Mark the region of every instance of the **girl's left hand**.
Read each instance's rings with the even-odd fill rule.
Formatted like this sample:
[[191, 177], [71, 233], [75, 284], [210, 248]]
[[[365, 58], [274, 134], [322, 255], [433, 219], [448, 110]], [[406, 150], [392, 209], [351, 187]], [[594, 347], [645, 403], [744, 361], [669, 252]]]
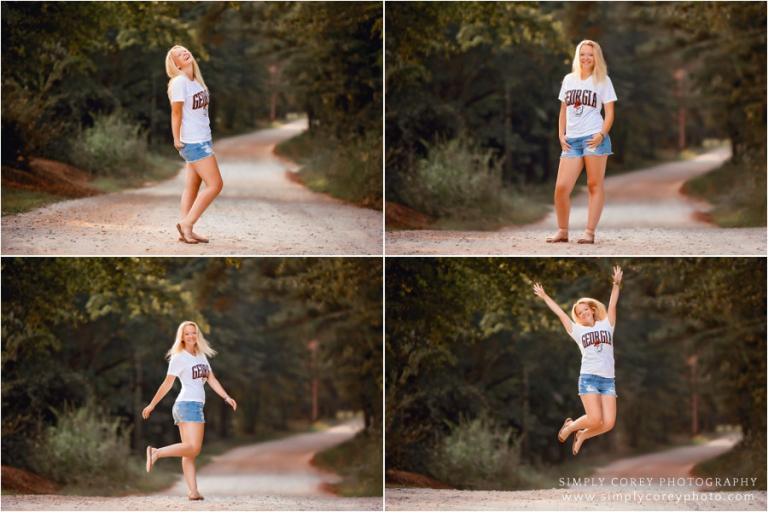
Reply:
[[237, 404], [236, 402], [233, 398], [229, 397], [228, 396], [225, 400], [226, 403], [232, 407], [235, 412], [237, 408]]
[[613, 283], [616, 285], [620, 285], [622, 280], [623, 274], [622, 268], [618, 265], [614, 267], [613, 278]]
[[595, 149], [603, 142], [604, 138], [601, 133], [597, 133], [588, 141], [587, 146], [592, 149], [594, 150]]

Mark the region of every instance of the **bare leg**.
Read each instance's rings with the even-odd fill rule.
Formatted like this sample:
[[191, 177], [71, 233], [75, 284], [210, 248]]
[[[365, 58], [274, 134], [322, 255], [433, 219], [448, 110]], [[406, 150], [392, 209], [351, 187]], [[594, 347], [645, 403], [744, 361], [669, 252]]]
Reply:
[[198, 220], [202, 214], [221, 191], [223, 187], [223, 183], [215, 155], [190, 164], [195, 173], [205, 182], [205, 188], [199, 192], [186, 216], [180, 223], [185, 234], [190, 235], [193, 226]]
[[185, 187], [181, 197], [180, 212], [180, 220], [183, 220], [187, 216], [197, 196], [202, 180], [198, 174], [192, 169], [191, 164], [186, 164], [185, 171]]
[[601, 426], [603, 417], [601, 400], [600, 399], [601, 395], [597, 394], [586, 394], [580, 395], [586, 414], [571, 423], [564, 429], [563, 437], [568, 437], [572, 432], [576, 432], [576, 437], [574, 441], [573, 449], [574, 455], [577, 454], [583, 441], [579, 440], [583, 429], [596, 429]]
[[582, 158], [561, 158], [560, 161], [555, 188], [554, 200], [558, 226], [558, 233], [547, 241], [555, 241], [562, 238], [567, 238], [569, 222], [570, 204], [570, 195], [583, 168], [583, 163]]
[[582, 433], [579, 436], [582, 443], [587, 439], [603, 434], [611, 430], [615, 425], [617, 405], [616, 397], [608, 395], [599, 395], [601, 400], [602, 412], [602, 424], [599, 428], [593, 429], [588, 429]]
[[[181, 463], [184, 476], [186, 482], [189, 490], [189, 498], [195, 498], [200, 496], [197, 487], [195, 461], [195, 456], [182, 456]], [[182, 441], [197, 446], [201, 446], [204, 434], [204, 423], [180, 423], [179, 428]]]
[[602, 213], [605, 201], [604, 182], [608, 156], [584, 156], [587, 175], [588, 197], [588, 215], [587, 226], [585, 236], [585, 240], [594, 240], [594, 234]]

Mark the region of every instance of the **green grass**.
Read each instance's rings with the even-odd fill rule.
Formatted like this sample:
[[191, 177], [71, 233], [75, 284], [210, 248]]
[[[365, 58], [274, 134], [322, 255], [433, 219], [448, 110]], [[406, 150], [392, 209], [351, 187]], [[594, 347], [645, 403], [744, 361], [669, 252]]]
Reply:
[[688, 181], [683, 185], [683, 192], [691, 196], [703, 199], [712, 204], [714, 209], [710, 212], [712, 221], [722, 227], [761, 227], [766, 225], [766, 170], [764, 165], [744, 163], [737, 164], [729, 161], [722, 166], [708, 173]]
[[313, 463], [319, 467], [335, 472], [344, 479], [334, 486], [334, 490], [338, 495], [346, 497], [381, 496], [383, 492], [382, 445], [381, 435], [360, 433], [351, 440], [315, 455]]
[[2, 216], [11, 215], [25, 212], [61, 201], [70, 199], [66, 197], [48, 193], [8, 187], [2, 187]]
[[382, 158], [380, 137], [370, 135], [365, 138], [347, 141], [335, 141], [323, 136], [308, 131], [279, 144], [275, 149], [276, 154], [292, 160], [301, 166], [299, 176], [303, 184], [314, 191], [329, 194], [335, 197], [361, 206], [380, 210], [382, 206]]
[[[150, 153], [147, 157], [148, 167], [136, 171], [131, 177], [96, 177], [89, 184], [94, 188], [104, 193], [110, 193], [152, 185], [175, 176], [183, 164], [179, 159]], [[73, 198], [44, 192], [10, 187], [2, 187], [2, 216], [17, 214], [29, 211], [59, 202], [68, 200]]]

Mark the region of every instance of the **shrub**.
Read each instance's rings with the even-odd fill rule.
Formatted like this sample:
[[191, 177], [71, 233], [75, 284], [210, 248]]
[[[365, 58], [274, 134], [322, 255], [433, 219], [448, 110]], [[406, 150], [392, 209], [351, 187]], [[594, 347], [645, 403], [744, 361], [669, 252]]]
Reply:
[[499, 482], [507, 479], [510, 472], [519, 466], [520, 458], [519, 439], [509, 444], [513, 431], [499, 426], [485, 415], [471, 420], [461, 418], [459, 423], [451, 426], [450, 433], [442, 439], [435, 449], [429, 465], [430, 471], [435, 478], [460, 487], [479, 488], [497, 488], [504, 485]]
[[413, 172], [405, 178], [404, 188], [400, 195], [408, 205], [422, 212], [439, 217], [465, 217], [468, 211], [500, 203], [503, 186], [502, 179], [502, 162], [494, 156], [492, 150], [484, 150], [471, 141], [461, 138], [436, 143], [429, 148], [427, 158], [418, 161]]
[[133, 481], [141, 476], [140, 468], [129, 457], [130, 453], [129, 432], [121, 427], [121, 421], [110, 416], [92, 404], [88, 404], [78, 409], [68, 408], [61, 412], [56, 411], [57, 421], [55, 425], [47, 427], [34, 445], [35, 449], [30, 455], [30, 462], [33, 470], [39, 474], [61, 484], [85, 484], [95, 488], [101, 484], [109, 485], [116, 480]]
[[94, 125], [84, 130], [73, 144], [72, 160], [74, 165], [88, 170], [97, 175], [117, 177], [126, 177], [142, 172], [146, 167], [147, 144], [146, 135], [139, 125], [135, 124], [120, 111], [107, 115], [97, 115], [94, 120]]

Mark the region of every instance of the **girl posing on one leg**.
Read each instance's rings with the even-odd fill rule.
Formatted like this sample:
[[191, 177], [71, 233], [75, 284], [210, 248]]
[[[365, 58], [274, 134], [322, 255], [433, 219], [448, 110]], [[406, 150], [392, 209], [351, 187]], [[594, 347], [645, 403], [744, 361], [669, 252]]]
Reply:
[[[211, 133], [208, 114], [209, 92], [200, 72], [197, 62], [189, 51], [181, 46], [174, 46], [167, 54], [165, 64], [167, 74], [169, 78], [168, 93], [171, 104], [171, 124], [175, 147], [186, 162], [185, 188], [181, 198], [180, 219], [176, 226], [182, 241], [190, 244], [207, 243], [208, 239], [194, 233], [193, 227], [203, 213], [223, 188], [223, 182], [213, 150]], [[202, 181], [206, 185], [204, 190], [198, 194]]]
[[150, 472], [157, 459], [169, 457], [180, 457], [184, 476], [189, 490], [188, 499], [193, 500], [203, 500], [197, 489], [196, 474], [194, 462], [202, 447], [205, 421], [203, 411], [205, 400], [204, 384], [208, 382], [212, 389], [224, 399], [235, 411], [238, 405], [226, 392], [215, 376], [206, 357], [217, 353], [211, 348], [194, 322], [184, 321], [178, 328], [175, 342], [166, 355], [170, 359], [168, 373], [149, 405], [142, 412], [143, 419], [147, 420], [155, 407], [171, 389], [176, 378], [181, 381], [182, 386], [172, 410], [174, 422], [179, 428], [181, 442], [160, 448], [148, 446], [146, 450], [146, 471]]
[[610, 431], [615, 426], [616, 412], [616, 397], [614, 367], [613, 333], [616, 321], [616, 310], [623, 273], [620, 267], [616, 266], [613, 273], [613, 284], [608, 309], [599, 301], [589, 298], [581, 298], [573, 305], [570, 318], [545, 292], [541, 284], [535, 283], [533, 289], [535, 294], [544, 300], [547, 305], [560, 319], [567, 332], [577, 344], [582, 354], [581, 367], [578, 386], [585, 413], [575, 421], [570, 418], [566, 419], [558, 434], [558, 440], [563, 444], [571, 433], [575, 434], [571, 453], [577, 455], [584, 440]]
[[[557, 177], [554, 199], [559, 232], [545, 241], [552, 243], [568, 241], [568, 233], [570, 206], [570, 195], [583, 168], [586, 167], [588, 192], [588, 217], [586, 231], [578, 243], [593, 244], [595, 237], [595, 231], [600, 218], [604, 203], [603, 185], [608, 155], [612, 154], [611, 141], [608, 135], [614, 121], [614, 103], [617, 99], [612, 83], [607, 74], [607, 67], [600, 46], [594, 41], [584, 40], [577, 46], [573, 63], [573, 71], [564, 78], [559, 96], [561, 103], [559, 119], [559, 137], [562, 150]], [[600, 114], [604, 106], [605, 120]]]

